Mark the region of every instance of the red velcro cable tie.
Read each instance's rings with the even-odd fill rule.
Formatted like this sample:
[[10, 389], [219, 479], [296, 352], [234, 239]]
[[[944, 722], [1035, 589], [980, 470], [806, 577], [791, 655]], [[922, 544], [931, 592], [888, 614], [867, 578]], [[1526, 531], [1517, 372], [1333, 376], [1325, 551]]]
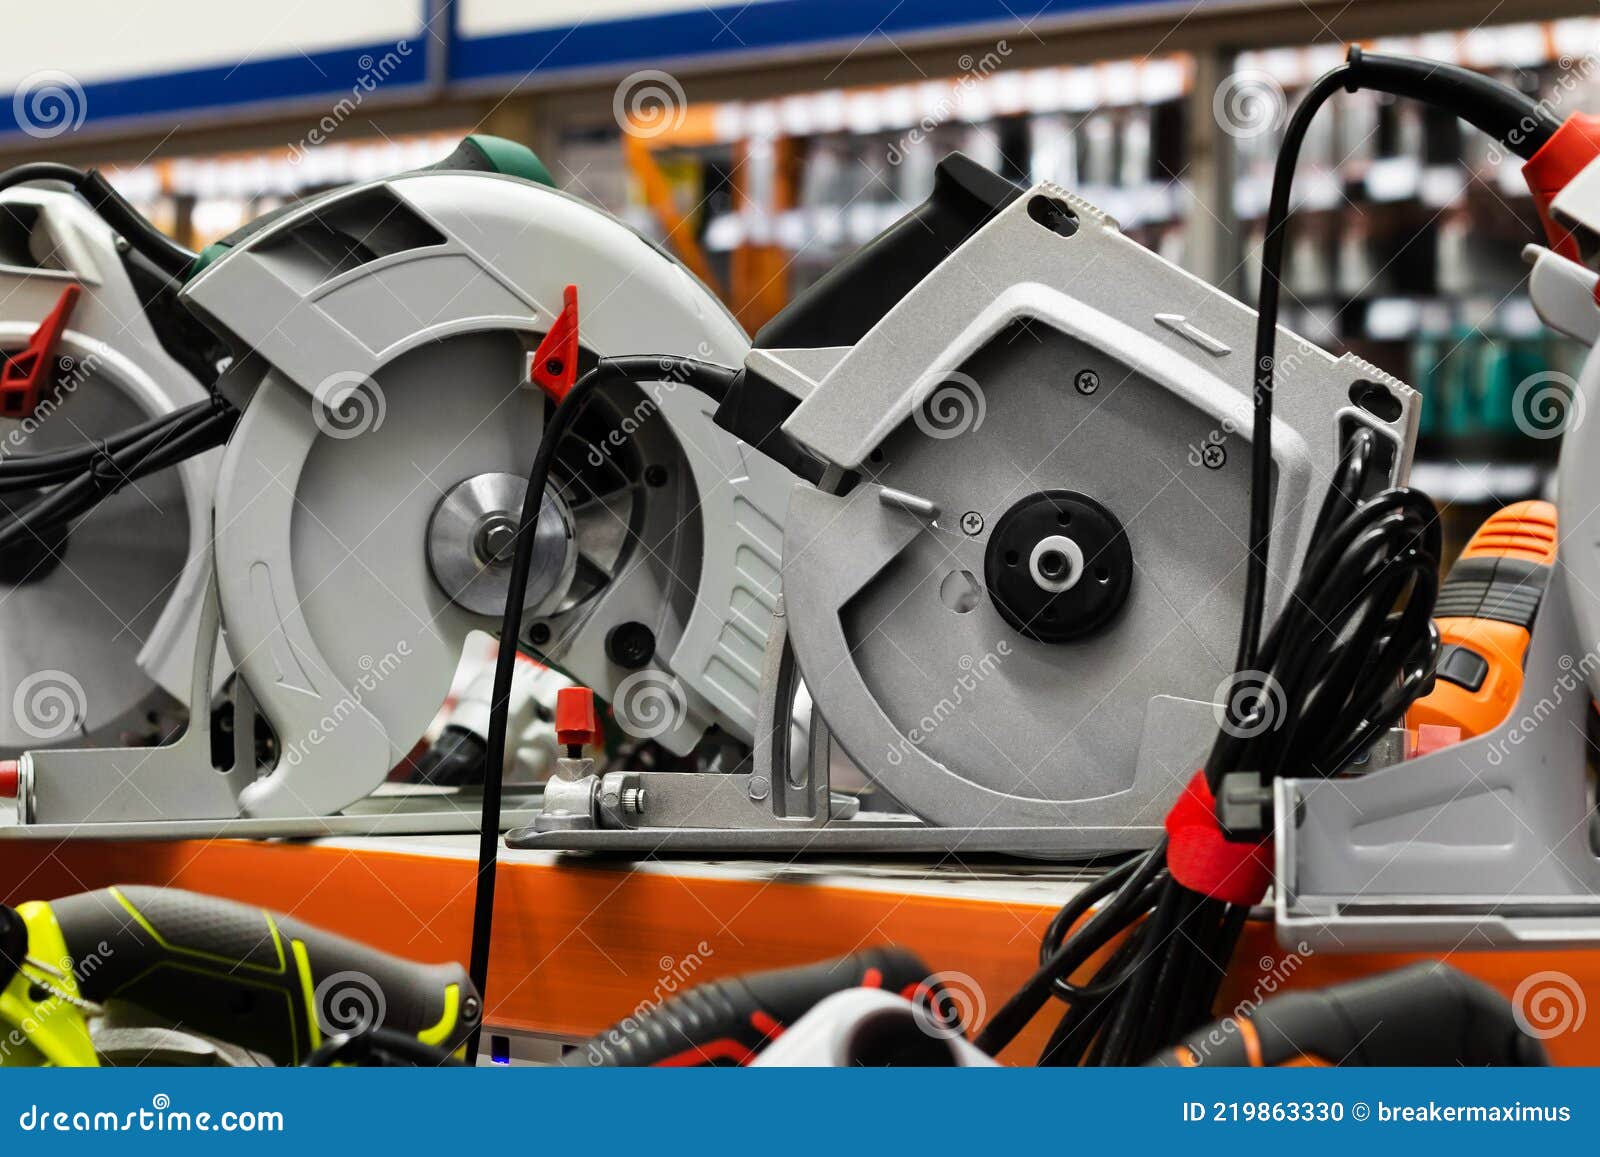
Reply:
[[1166, 816], [1165, 826], [1168, 836], [1167, 865], [1172, 878], [1190, 890], [1228, 903], [1252, 905], [1261, 902], [1272, 881], [1272, 840], [1253, 843], [1228, 841], [1215, 816], [1215, 802], [1203, 771], [1195, 774]]

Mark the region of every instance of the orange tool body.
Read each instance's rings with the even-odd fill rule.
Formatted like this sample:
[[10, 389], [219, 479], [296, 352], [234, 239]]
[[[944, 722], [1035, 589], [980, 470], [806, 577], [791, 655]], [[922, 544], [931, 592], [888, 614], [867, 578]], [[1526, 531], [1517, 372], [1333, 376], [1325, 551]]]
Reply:
[[1527, 501], [1509, 505], [1488, 518], [1473, 536], [1441, 586], [1434, 613], [1442, 644], [1434, 690], [1414, 703], [1405, 717], [1408, 730], [1430, 725], [1459, 728], [1462, 740], [1482, 733], [1504, 720], [1520, 695], [1530, 630], [1556, 557], [1556, 513], [1552, 503]]

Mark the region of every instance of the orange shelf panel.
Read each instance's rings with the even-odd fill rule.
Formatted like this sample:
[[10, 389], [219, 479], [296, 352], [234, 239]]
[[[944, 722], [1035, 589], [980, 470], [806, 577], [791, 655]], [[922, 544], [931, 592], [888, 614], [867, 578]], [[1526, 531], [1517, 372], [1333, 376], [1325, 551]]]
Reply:
[[[956, 869], [932, 869], [910, 884], [882, 874], [855, 880], [840, 874], [803, 874], [784, 864], [711, 865], [668, 861], [641, 865], [513, 854], [500, 862], [488, 1021], [496, 1026], [573, 1037], [589, 1035], [691, 984], [742, 971], [802, 963], [880, 943], [900, 943], [957, 980], [977, 1009], [992, 1012], [1030, 973], [1039, 938], [1070, 884], [1022, 889]], [[54, 848], [22, 841], [0, 841], [0, 867], [7, 902], [51, 898], [123, 881], [181, 887], [268, 906], [415, 960], [466, 959], [470, 934], [474, 862], [463, 851], [396, 839], [297, 843], [220, 840], [161, 843], [72, 842]], [[1222, 1003], [1229, 1008], [1290, 988], [1323, 985], [1411, 963], [1419, 955], [1306, 953], [1287, 957], [1263, 923], [1248, 929]], [[1450, 961], [1510, 995], [1530, 975], [1555, 969], [1586, 990], [1600, 984], [1600, 952], [1458, 952]], [[1599, 1015], [1545, 1042], [1558, 1063], [1600, 1064]], [[1038, 1053], [1054, 1018], [1048, 1009], [1003, 1057], [1020, 1064]]]

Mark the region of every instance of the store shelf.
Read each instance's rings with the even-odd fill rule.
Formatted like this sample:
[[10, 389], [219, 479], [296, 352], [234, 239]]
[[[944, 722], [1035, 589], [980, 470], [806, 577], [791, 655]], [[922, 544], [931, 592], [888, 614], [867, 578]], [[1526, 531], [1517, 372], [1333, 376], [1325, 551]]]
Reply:
[[[493, 1027], [570, 1038], [587, 1036], [688, 985], [732, 973], [806, 962], [889, 941], [906, 946], [973, 996], [976, 1007], [990, 1013], [1027, 977], [1050, 916], [1080, 885], [1082, 874], [1070, 868], [992, 860], [969, 863], [612, 861], [507, 850], [500, 864], [488, 1021]], [[58, 896], [123, 881], [177, 886], [270, 906], [408, 958], [434, 960], [464, 957], [470, 936], [475, 838], [466, 836], [286, 842], [71, 843], [47, 850], [34, 843], [0, 842], [6, 902]], [[1408, 964], [1419, 957], [1390, 954], [1333, 955], [1280, 949], [1265, 922], [1248, 928], [1219, 1008], [1224, 1011], [1288, 988], [1319, 986]], [[1511, 994], [1532, 974], [1559, 969], [1587, 990], [1600, 983], [1600, 952], [1459, 952], [1449, 962]], [[1555, 1060], [1572, 1064], [1600, 1064], [1600, 1018], [1579, 1019], [1573, 1031], [1545, 1042]], [[1038, 1053], [1048, 1033], [1047, 1016], [1038, 1019], [1003, 1058], [1020, 1064]]]

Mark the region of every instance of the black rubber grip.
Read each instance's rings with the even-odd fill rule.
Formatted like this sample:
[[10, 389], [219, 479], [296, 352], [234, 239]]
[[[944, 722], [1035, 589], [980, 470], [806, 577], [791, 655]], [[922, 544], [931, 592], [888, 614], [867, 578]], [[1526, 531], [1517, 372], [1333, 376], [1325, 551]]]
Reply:
[[279, 1064], [299, 1064], [327, 1037], [377, 1027], [400, 1031], [450, 1051], [463, 1042], [476, 1021], [480, 1005], [464, 968], [456, 964], [424, 965], [407, 961], [265, 909], [177, 889], [125, 885], [69, 897], [49, 904], [65, 938], [80, 993], [91, 1001], [122, 1000], [187, 1029], [260, 1052]]
[[928, 987], [929, 969], [913, 954], [897, 947], [881, 947], [815, 964], [733, 977], [700, 985], [636, 1016], [625, 1019], [568, 1054], [563, 1063], [571, 1067], [651, 1066], [660, 1065], [699, 1067], [740, 1065], [748, 1062], [776, 1035], [829, 995], [855, 987], [877, 987], [922, 1001], [937, 1001], [938, 987]]
[[1021, 187], [959, 153], [952, 153], [938, 164], [931, 196], [877, 237], [840, 262], [781, 311], [759, 331], [752, 345], [762, 349], [809, 348], [853, 345], [950, 254], [1024, 191]]
[[1550, 567], [1542, 563], [1504, 556], [1483, 555], [1459, 560], [1452, 568], [1441, 586], [1435, 605], [1434, 618], [1464, 618], [1500, 621], [1531, 629], [1549, 577]]
[[1169, 1067], [1251, 1066], [1273, 1067], [1297, 1063], [1367, 1066], [1527, 1066], [1547, 1063], [1542, 1045], [1519, 1028], [1510, 1005], [1498, 992], [1446, 965], [1424, 962], [1407, 968], [1322, 990], [1287, 994], [1265, 1002], [1250, 1015], [1199, 1030], [1149, 1063]]

